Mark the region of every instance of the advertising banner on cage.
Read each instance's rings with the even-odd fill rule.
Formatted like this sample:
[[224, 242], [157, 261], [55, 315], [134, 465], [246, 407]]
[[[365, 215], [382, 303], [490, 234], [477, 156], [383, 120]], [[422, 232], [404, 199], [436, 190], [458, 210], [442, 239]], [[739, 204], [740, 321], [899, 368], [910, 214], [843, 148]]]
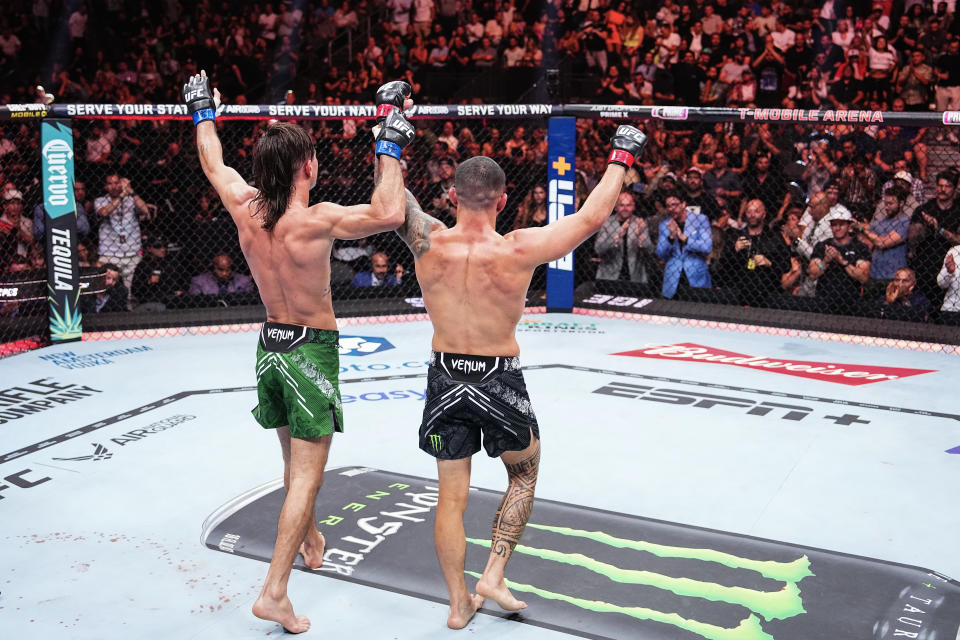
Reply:
[[51, 119], [42, 122], [42, 152], [43, 202], [45, 213], [46, 255], [48, 276], [49, 324], [51, 340], [55, 342], [79, 340], [82, 332], [81, 315], [78, 305], [81, 291], [77, 252], [77, 218], [74, 191], [74, 166], [73, 133], [69, 121]]
[[[549, 119], [548, 132], [548, 217], [550, 223], [575, 212], [576, 208], [574, 195], [575, 189], [576, 118], [559, 117]], [[549, 263], [547, 267], [547, 309], [571, 309], [573, 305], [574, 276], [573, 267], [573, 252]]]

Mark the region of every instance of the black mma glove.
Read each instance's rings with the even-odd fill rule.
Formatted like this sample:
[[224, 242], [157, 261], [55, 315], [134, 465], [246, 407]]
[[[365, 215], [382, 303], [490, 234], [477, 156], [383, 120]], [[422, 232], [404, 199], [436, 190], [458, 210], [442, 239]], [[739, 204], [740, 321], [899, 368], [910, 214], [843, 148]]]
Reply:
[[607, 162], [619, 164], [628, 169], [633, 165], [637, 157], [642, 153], [647, 141], [647, 136], [637, 128], [629, 125], [620, 125], [611, 140], [611, 151]]
[[387, 155], [399, 160], [401, 159], [402, 149], [408, 145], [415, 137], [414, 127], [408, 122], [399, 109], [394, 109], [387, 116], [377, 137], [375, 152], [377, 156]]
[[206, 120], [211, 120], [215, 121], [217, 104], [209, 77], [204, 74], [198, 74], [191, 77], [189, 81], [183, 85], [182, 96], [195, 125]]
[[404, 81], [391, 81], [381, 86], [377, 91], [375, 95], [376, 114], [377, 122], [382, 123], [387, 116], [395, 109], [402, 110], [405, 100], [411, 95], [412, 89], [410, 84]]

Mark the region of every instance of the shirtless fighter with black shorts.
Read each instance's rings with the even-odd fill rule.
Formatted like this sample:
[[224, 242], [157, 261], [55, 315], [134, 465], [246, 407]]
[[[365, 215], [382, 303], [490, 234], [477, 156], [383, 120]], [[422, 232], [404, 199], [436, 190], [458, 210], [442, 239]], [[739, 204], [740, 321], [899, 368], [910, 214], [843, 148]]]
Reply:
[[398, 109], [411, 106], [409, 83], [389, 82], [377, 92], [377, 104], [396, 107], [386, 118], [377, 139], [375, 185], [370, 204], [344, 207], [327, 201], [309, 206], [309, 191], [317, 184], [318, 166], [314, 140], [302, 127], [291, 123], [273, 124], [257, 142], [253, 160], [254, 186], [250, 186], [235, 170], [225, 165], [215, 123], [219, 92], [213, 89], [204, 71], [183, 86], [183, 96], [196, 126], [197, 145], [202, 168], [238, 228], [240, 245], [267, 311], [257, 349], [258, 406], [252, 412], [262, 427], [276, 430], [281, 443], [286, 494], [278, 523], [278, 535], [265, 583], [252, 611], [257, 617], [279, 623], [289, 632], [302, 633], [311, 627], [306, 616], [295, 614], [286, 590], [294, 559], [301, 552], [308, 567], [318, 568], [323, 562], [324, 540], [317, 530], [313, 503], [321, 485], [333, 431], [344, 431], [339, 388], [338, 332], [330, 294], [330, 254], [333, 239], [354, 239], [397, 228], [403, 220], [403, 181], [399, 162], [402, 149], [414, 138], [414, 131]]
[[[417, 276], [434, 330], [425, 405], [420, 433], [420, 448], [438, 459], [439, 495], [435, 526], [435, 546], [450, 596], [449, 628], [463, 628], [488, 597], [510, 612], [527, 607], [510, 593], [504, 579], [505, 566], [525, 527], [532, 508], [540, 456], [539, 430], [520, 369], [515, 329], [523, 313], [526, 293], [535, 268], [569, 253], [598, 230], [612, 211], [622, 187], [625, 171], [645, 147], [646, 136], [633, 126], [620, 126], [613, 138], [607, 171], [579, 211], [543, 227], [520, 229], [501, 237], [495, 230], [495, 219], [506, 203], [505, 174], [495, 161], [482, 155], [460, 163], [448, 198], [456, 208], [456, 225], [450, 228], [423, 212], [413, 195], [407, 190], [405, 222], [397, 231], [414, 254]], [[472, 456], [482, 445], [489, 456], [502, 458], [510, 482], [494, 521], [489, 559], [473, 596], [467, 589], [464, 576], [465, 536], [462, 518], [468, 499]]]

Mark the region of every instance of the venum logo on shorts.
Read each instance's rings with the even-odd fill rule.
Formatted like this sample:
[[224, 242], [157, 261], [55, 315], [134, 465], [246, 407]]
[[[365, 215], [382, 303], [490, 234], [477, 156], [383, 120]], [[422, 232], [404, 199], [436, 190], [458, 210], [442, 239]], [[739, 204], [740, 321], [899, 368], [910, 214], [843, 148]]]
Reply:
[[482, 361], [481, 361], [460, 358], [451, 360], [452, 369], [468, 373], [485, 372], [487, 367], [487, 363]]
[[340, 356], [365, 356], [396, 348], [385, 338], [381, 337], [359, 336], [347, 336], [341, 335], [339, 338], [339, 352]]
[[295, 331], [291, 329], [270, 328], [265, 330], [267, 335], [270, 339], [279, 341], [288, 340], [294, 337]]
[[931, 370], [880, 366], [779, 359], [762, 356], [751, 356], [690, 343], [653, 346], [636, 350], [614, 353], [618, 355], [658, 359], [679, 360], [707, 362], [757, 369], [782, 374], [853, 386], [858, 386], [888, 380], [893, 380], [936, 371]]

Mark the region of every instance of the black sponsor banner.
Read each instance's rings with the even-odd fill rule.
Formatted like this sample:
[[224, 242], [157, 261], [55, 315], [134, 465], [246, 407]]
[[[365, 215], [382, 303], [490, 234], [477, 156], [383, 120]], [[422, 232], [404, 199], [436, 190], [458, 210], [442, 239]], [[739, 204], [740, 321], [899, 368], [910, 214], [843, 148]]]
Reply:
[[[27, 271], [20, 277], [8, 277], [0, 282], [0, 302], [17, 300], [21, 302], [48, 299], [48, 273], [41, 271]], [[97, 268], [80, 268], [79, 285], [82, 295], [95, 294], [105, 290], [105, 272]]]
[[80, 340], [82, 333], [82, 320], [79, 308], [79, 298], [81, 291], [77, 251], [77, 218], [74, 191], [74, 170], [73, 131], [68, 120], [48, 119], [42, 123], [42, 145], [43, 203], [45, 212], [46, 256], [48, 273], [49, 325], [51, 341], [62, 342]]
[[[74, 118], [163, 118], [190, 119], [185, 104], [103, 104], [6, 105], [0, 107], [0, 120], [24, 117], [38, 118], [49, 117]], [[218, 108], [217, 116], [232, 119], [340, 119], [349, 118], [372, 119], [376, 117], [375, 105], [227, 105]], [[523, 104], [435, 105], [415, 105], [405, 113], [411, 118], [492, 118], [545, 117], [562, 114], [564, 108], [559, 105], [537, 104]]]
[[40, 300], [47, 298], [47, 274], [41, 271], [35, 271], [25, 274], [16, 274], [20, 277], [12, 277], [13, 274], [7, 275], [5, 279], [0, 282], [0, 302]]
[[[647, 640], [810, 640], [816, 638], [875, 640], [899, 638], [955, 639], [960, 623], [960, 583], [926, 569], [773, 541], [538, 499], [526, 530], [507, 570], [509, 585], [529, 606], [516, 620], [588, 638], [643, 638]], [[328, 471], [316, 503], [317, 523], [327, 540], [323, 566], [316, 573], [443, 603], [447, 598], [444, 582], [436, 562], [432, 536], [437, 487], [434, 480], [358, 467]], [[212, 549], [269, 563], [284, 493], [278, 481], [241, 495], [212, 514], [203, 525], [203, 544]], [[466, 571], [471, 588], [485, 565], [489, 551], [490, 522], [500, 503], [501, 493], [473, 488], [464, 520], [467, 539]], [[309, 572], [299, 557], [295, 568]], [[499, 614], [494, 604], [488, 613]]]
[[960, 112], [955, 111], [926, 113], [916, 112], [899, 112], [849, 109], [791, 109], [652, 106], [576, 104], [563, 106], [564, 115], [591, 118], [686, 120], [700, 122], [754, 121], [759, 122], [794, 122], [831, 124], [900, 125], [932, 126], [940, 124], [960, 125]]
[[[960, 111], [932, 112], [900, 112], [853, 109], [789, 109], [576, 104], [558, 105], [531, 103], [525, 104], [433, 105], [415, 105], [407, 112], [410, 118], [478, 118], [505, 119], [559, 116], [570, 116], [586, 118], [687, 120], [701, 122], [753, 121], [760, 122], [798, 122], [816, 124], [843, 124], [917, 126], [960, 125]], [[190, 119], [184, 104], [111, 104], [0, 105], [0, 119], [37, 118], [163, 118]], [[218, 111], [218, 117], [234, 119], [262, 119], [267, 118], [304, 120], [353, 118], [370, 119], [375, 118], [375, 107], [371, 105], [222, 105]]]
[[5, 105], [0, 105], [0, 119], [23, 119], [44, 118], [52, 114], [50, 105], [34, 104], [7, 104]]

